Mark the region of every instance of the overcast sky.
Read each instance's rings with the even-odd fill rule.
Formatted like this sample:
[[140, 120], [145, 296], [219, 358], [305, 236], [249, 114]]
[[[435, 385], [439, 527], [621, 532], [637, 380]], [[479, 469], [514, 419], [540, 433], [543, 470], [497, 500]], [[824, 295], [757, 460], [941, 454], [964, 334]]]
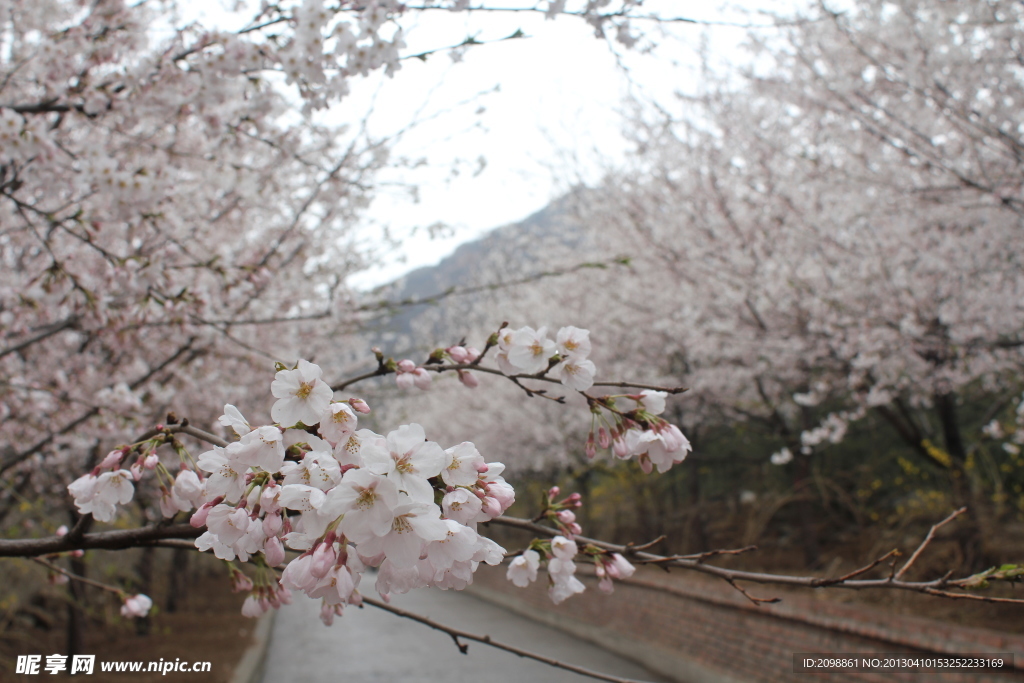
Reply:
[[[471, 34], [481, 41], [496, 40], [522, 29], [525, 38], [472, 47], [457, 64], [446, 53], [436, 54], [425, 61], [407, 60], [393, 79], [378, 75], [355, 82], [352, 95], [329, 112], [332, 121], [360, 120], [372, 106], [370, 133], [387, 136], [412, 126], [393, 147], [393, 157], [425, 162], [416, 169], [397, 168], [381, 175], [382, 187], [366, 215], [366, 243], [378, 245], [384, 228], [402, 239], [398, 250], [382, 252], [382, 264], [352, 279], [352, 284], [363, 289], [382, 284], [415, 267], [435, 263], [461, 243], [489, 229], [519, 220], [540, 209], [577, 179], [590, 183], [600, 178], [602, 169], [620, 162], [629, 147], [622, 132], [624, 102], [631, 94], [667, 102], [675, 90], [693, 90], [697, 45], [705, 35], [722, 61], [745, 60], [737, 48], [744, 31], [723, 26], [675, 24], [668, 28], [638, 23], [658, 45], [651, 54], [612, 48], [583, 22], [567, 15], [548, 21], [541, 15], [475, 12], [471, 14], [439, 12], [403, 19], [410, 53], [457, 44]], [[709, 3], [703, 7], [677, 0], [648, 0], [645, 9], [666, 16], [683, 16], [710, 21], [767, 23], [761, 18], [742, 14], [733, 3]], [[205, 22], [221, 24], [232, 21], [205, 2], [188, 7]], [[743, 6], [780, 9], [794, 3], [790, 0], [743, 0]], [[502, 5], [530, 4], [507, 0]]]

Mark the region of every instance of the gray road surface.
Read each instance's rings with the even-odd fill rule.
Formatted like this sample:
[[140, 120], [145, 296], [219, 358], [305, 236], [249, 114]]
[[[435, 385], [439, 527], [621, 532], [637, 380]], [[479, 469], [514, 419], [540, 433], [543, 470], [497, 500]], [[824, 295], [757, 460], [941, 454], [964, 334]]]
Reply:
[[[281, 609], [274, 624], [263, 683], [382, 683], [386, 682], [437, 683], [578, 683], [595, 680], [519, 657], [479, 643], [470, 643], [468, 655], [461, 655], [448, 635], [367, 605], [364, 609], [350, 608], [328, 628], [319, 621], [319, 602], [297, 594], [294, 603]], [[476, 634], [485, 634], [508, 644], [613, 675], [647, 681], [662, 680], [638, 666], [589, 643], [514, 614], [465, 593], [425, 589], [394, 597], [393, 605]]]

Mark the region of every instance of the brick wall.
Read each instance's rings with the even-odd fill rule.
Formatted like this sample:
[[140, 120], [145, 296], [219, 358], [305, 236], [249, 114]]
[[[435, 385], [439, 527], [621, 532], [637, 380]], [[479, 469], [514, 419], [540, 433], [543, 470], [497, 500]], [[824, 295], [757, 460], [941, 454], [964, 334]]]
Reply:
[[[872, 682], [903, 681], [922, 683], [983, 683], [1024, 682], [1024, 637], [991, 630], [962, 627], [918, 618], [889, 614], [863, 606], [834, 603], [798, 596], [787, 596], [782, 603], [755, 606], [725, 583], [653, 571], [640, 572], [628, 583], [618, 585], [610, 597], [597, 591], [595, 578], [579, 573], [587, 588], [587, 593], [555, 606], [547, 598], [545, 577], [527, 589], [518, 589], [504, 578], [505, 568], [480, 567], [472, 589], [478, 596], [591, 640], [680, 683], [740, 683], [798, 681]], [[948, 673], [793, 673], [793, 653], [845, 653], [861, 655], [901, 653], [913, 656], [988, 653], [1014, 653], [1014, 668], [1002, 672]]]

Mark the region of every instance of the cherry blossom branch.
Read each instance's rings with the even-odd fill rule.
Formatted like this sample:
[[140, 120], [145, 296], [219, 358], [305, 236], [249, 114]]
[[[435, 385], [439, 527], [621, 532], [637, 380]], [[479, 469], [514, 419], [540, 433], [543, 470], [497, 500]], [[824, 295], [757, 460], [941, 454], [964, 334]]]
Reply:
[[[944, 589], [951, 588], [963, 588], [972, 584], [976, 577], [966, 577], [951, 580], [948, 575], [929, 581], [905, 581], [893, 575], [882, 579], [854, 579], [896, 553], [890, 553], [864, 568], [842, 577], [832, 578], [784, 575], [728, 569], [703, 563], [703, 558], [692, 559], [681, 557], [676, 558], [638, 551], [627, 545], [614, 544], [581, 536], [575, 536], [577, 542], [591, 545], [643, 561], [652, 562], [664, 567], [677, 567], [716, 576], [730, 583], [738, 581], [810, 588], [837, 587], [858, 590], [873, 588], [885, 588], [936, 595], [949, 598], [974, 600], [993, 603], [1024, 604], [1024, 599], [994, 597], [952, 592]], [[559, 530], [524, 519], [505, 516], [500, 516], [488, 522], [521, 529], [549, 537], [560, 535]]]
[[423, 616], [392, 606], [380, 601], [364, 596], [361, 601], [400, 617], [407, 618], [447, 634], [452, 637], [456, 645], [462, 654], [467, 654], [468, 645], [459, 642], [459, 638], [477, 642], [555, 667], [573, 672], [583, 676], [613, 683], [641, 683], [633, 679], [627, 679], [605, 674], [561, 661], [493, 640], [487, 635], [478, 635], [447, 626]]

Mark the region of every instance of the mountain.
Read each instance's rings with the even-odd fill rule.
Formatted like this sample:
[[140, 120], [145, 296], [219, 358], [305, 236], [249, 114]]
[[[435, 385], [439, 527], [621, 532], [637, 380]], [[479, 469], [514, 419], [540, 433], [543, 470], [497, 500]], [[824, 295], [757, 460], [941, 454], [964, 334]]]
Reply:
[[[463, 244], [436, 265], [418, 268], [395, 281], [373, 291], [364, 306], [377, 308], [379, 315], [370, 322], [371, 336], [375, 342], [395, 349], [416, 347], [410, 342], [418, 322], [422, 323], [427, 311], [436, 311], [441, 302], [458, 300], [457, 308], [462, 311], [486, 299], [488, 293], [510, 283], [537, 276], [550, 269], [553, 258], [560, 254], [578, 253], [586, 238], [573, 209], [580, 193], [573, 193], [562, 197], [522, 221], [493, 229], [480, 238]], [[432, 331], [443, 334], [443, 324], [430, 325]]]

